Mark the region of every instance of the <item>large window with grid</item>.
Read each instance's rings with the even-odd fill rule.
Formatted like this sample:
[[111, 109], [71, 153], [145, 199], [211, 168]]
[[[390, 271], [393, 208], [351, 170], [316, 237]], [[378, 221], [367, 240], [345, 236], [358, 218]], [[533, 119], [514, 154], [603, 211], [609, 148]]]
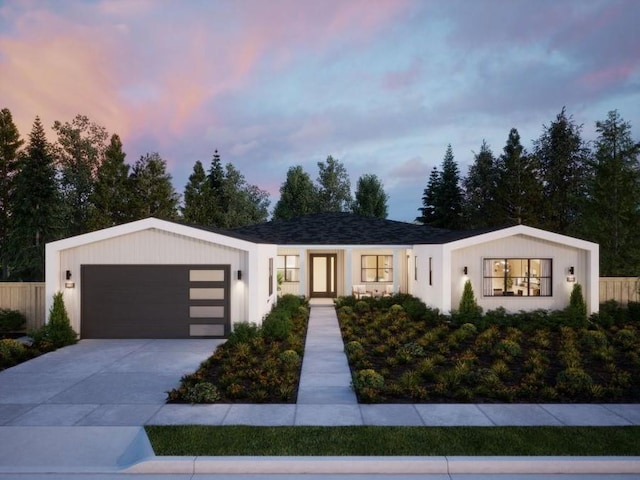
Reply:
[[361, 282], [371, 283], [380, 282], [393, 282], [393, 255], [362, 255], [361, 260]]
[[535, 258], [486, 258], [483, 262], [483, 296], [552, 296], [552, 260]]
[[281, 275], [284, 282], [299, 282], [300, 270], [300, 259], [299, 255], [279, 255], [277, 261], [278, 261], [277, 268], [278, 273]]

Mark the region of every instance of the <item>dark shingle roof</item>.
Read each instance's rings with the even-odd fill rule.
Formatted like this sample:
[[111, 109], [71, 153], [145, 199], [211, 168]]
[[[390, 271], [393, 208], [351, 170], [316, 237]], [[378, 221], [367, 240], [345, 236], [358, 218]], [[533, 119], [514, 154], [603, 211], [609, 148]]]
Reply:
[[451, 231], [428, 226], [338, 212], [327, 212], [303, 216], [287, 220], [277, 220], [231, 230], [232, 234], [238, 234], [245, 238], [264, 243], [272, 243], [280, 245], [394, 245], [437, 244], [444, 243], [474, 235], [470, 232]]

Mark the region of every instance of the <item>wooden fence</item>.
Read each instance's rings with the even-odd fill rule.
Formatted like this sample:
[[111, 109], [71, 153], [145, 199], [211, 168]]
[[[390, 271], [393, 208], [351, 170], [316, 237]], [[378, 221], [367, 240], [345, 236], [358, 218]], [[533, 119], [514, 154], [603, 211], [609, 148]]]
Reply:
[[45, 282], [22, 282], [18, 283], [8, 282], [9, 283], [2, 282], [0, 285], [0, 309], [8, 309], [20, 311], [27, 317], [26, 330], [38, 328], [44, 324], [45, 320]]
[[599, 289], [600, 293], [600, 303], [610, 300], [614, 300], [622, 304], [626, 304], [631, 301], [636, 302], [640, 302], [640, 277], [601, 277]]

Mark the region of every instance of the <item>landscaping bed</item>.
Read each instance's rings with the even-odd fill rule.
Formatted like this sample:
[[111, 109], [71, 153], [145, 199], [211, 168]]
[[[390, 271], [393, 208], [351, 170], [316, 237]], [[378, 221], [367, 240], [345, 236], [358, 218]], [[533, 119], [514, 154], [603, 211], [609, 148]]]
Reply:
[[509, 315], [502, 309], [471, 316], [442, 314], [426, 307], [419, 300], [407, 295], [397, 295], [391, 298], [356, 300], [352, 297], [340, 298], [337, 303], [338, 316], [355, 388], [360, 403], [421, 403], [438, 402], [457, 403], [507, 402], [530, 403], [635, 403], [640, 401], [640, 325], [635, 304], [626, 309], [612, 303], [603, 306], [600, 313], [582, 321], [567, 312], [535, 311]]
[[296, 401], [309, 314], [308, 306], [305, 300], [293, 295], [284, 295], [265, 319], [261, 327], [247, 323], [234, 324], [234, 329], [227, 342], [219, 346], [210, 358], [204, 361], [196, 372], [183, 377], [178, 388], [168, 392], [168, 403], [295, 403]]

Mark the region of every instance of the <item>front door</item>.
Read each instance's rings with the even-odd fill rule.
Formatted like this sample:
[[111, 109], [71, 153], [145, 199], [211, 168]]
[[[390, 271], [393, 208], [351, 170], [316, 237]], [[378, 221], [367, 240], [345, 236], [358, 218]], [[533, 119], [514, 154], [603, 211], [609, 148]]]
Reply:
[[337, 295], [337, 271], [336, 267], [337, 263], [337, 254], [310, 254], [311, 266], [310, 272], [311, 278], [310, 284], [311, 288], [310, 296], [318, 298], [335, 298]]

